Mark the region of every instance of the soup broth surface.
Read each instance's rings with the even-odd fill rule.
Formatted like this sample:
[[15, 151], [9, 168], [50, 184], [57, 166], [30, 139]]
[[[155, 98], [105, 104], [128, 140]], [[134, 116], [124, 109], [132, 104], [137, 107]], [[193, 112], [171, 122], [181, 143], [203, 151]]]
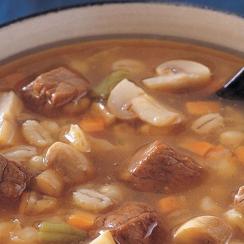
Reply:
[[[244, 205], [244, 188], [241, 195], [241, 188], [244, 184], [244, 105], [242, 101], [226, 100], [215, 96], [217, 90], [244, 65], [244, 59], [229, 53], [188, 43], [159, 40], [125, 39], [123, 40], [101, 40], [85, 42], [50, 49], [19, 58], [0, 67], [0, 111], [1, 115], [0, 134], [0, 152], [6, 162], [2, 163], [0, 191], [1, 202], [0, 215], [0, 243], [88, 243], [97, 240], [94, 244], [131, 243], [244, 243]], [[129, 203], [133, 205], [142, 203], [150, 208], [157, 217], [151, 222], [136, 212], [135, 216], [124, 220], [122, 230], [115, 232], [113, 224], [101, 226], [97, 223], [99, 218], [110, 215]], [[199, 229], [189, 228], [189, 233], [183, 233], [182, 227], [187, 222], [203, 216], [214, 217], [201, 226], [193, 223]], [[137, 238], [123, 228], [131, 221], [135, 221], [135, 232], [139, 233]], [[99, 230], [109, 230], [114, 240], [97, 241], [98, 236], [105, 239]], [[163, 79], [157, 87], [152, 87], [149, 78], [159, 78]], [[173, 63], [165, 68], [159, 65], [180, 59], [183, 63]], [[190, 61], [204, 65], [192, 71]], [[154, 149], [147, 149], [156, 141], [159, 145], [154, 157]], [[185, 156], [197, 166], [184, 165]], [[20, 172], [13, 169], [9, 162], [20, 167]], [[57, 75], [44, 75], [52, 70], [57, 70]], [[164, 151], [169, 149], [174, 151], [165, 157]], [[124, 81], [127, 87], [119, 89], [118, 86]], [[74, 83], [67, 84], [66, 80], [72, 80], [77, 79]], [[133, 213], [133, 207], [127, 211], [128, 216]], [[133, 85], [142, 90], [134, 92]], [[165, 80], [170, 79], [169, 85], [165, 85]], [[163, 164], [170, 164], [169, 168], [164, 168]], [[202, 68], [208, 67], [209, 75], [207, 71]], [[63, 87], [56, 87], [63, 82]], [[167, 149], [160, 149], [162, 144]], [[115, 219], [120, 217], [115, 214]]]

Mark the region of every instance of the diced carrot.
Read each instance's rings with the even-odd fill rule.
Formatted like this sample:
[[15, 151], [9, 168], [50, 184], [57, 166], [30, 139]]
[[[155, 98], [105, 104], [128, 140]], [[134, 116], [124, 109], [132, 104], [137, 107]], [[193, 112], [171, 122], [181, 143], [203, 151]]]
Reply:
[[104, 130], [105, 126], [105, 123], [103, 119], [102, 118], [98, 118], [86, 117], [88, 118], [84, 118], [80, 121], [80, 125], [83, 130], [87, 132], [96, 132]]
[[186, 141], [180, 144], [181, 147], [200, 156], [205, 156], [213, 147], [214, 149], [214, 145], [209, 143], [205, 141], [189, 140], [190, 141]]
[[186, 108], [188, 112], [189, 113], [193, 115], [203, 115], [209, 113], [214, 113], [219, 112], [221, 107], [219, 103], [218, 102], [208, 101], [194, 101], [192, 102], [187, 102], [186, 104]]
[[244, 146], [241, 146], [237, 148], [234, 152], [234, 153], [240, 162], [241, 161], [243, 164], [244, 162]]
[[90, 229], [93, 226], [95, 218], [95, 215], [92, 214], [87, 212], [80, 212], [73, 214], [68, 217], [67, 223], [77, 228], [86, 230]]
[[183, 200], [178, 197], [173, 196], [169, 196], [167, 197], [161, 198], [158, 203], [160, 212], [164, 214], [168, 214], [180, 208], [182, 204], [182, 201], [179, 200]]

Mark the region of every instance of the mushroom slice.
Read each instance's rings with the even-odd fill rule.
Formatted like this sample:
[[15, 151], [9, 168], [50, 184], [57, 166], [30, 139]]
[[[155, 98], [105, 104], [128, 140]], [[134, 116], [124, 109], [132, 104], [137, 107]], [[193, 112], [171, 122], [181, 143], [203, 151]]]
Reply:
[[157, 126], [160, 127], [172, 125], [181, 122], [182, 119], [180, 114], [176, 112], [171, 111], [161, 104], [160, 104], [151, 97], [147, 95], [142, 95], [132, 99], [131, 103], [132, 105], [132, 110], [137, 114], [140, 119], [153, 125], [153, 126]]
[[220, 218], [213, 216], [199, 216], [201, 217], [197, 217], [190, 220], [184, 224], [178, 229], [174, 235], [174, 239], [175, 243], [180, 244], [194, 244], [199, 243], [220, 244], [224, 244], [230, 239], [231, 235], [231, 228], [223, 222]]
[[157, 88], [173, 91], [184, 89], [193, 88], [199, 87], [205, 85], [209, 80], [211, 76], [211, 73], [208, 67], [200, 63], [192, 61], [186, 60], [173, 60], [160, 64], [156, 69], [156, 71], [159, 76], [146, 79], [143, 80], [143, 84], [150, 88], [155, 89], [159, 89]]
[[124, 79], [118, 83], [113, 89], [110, 94], [107, 104], [108, 108], [112, 114], [121, 119], [132, 119], [136, 117], [136, 114], [131, 109], [131, 100], [136, 97], [140, 95], [144, 94], [144, 91], [139, 87], [134, 84], [128, 80]]

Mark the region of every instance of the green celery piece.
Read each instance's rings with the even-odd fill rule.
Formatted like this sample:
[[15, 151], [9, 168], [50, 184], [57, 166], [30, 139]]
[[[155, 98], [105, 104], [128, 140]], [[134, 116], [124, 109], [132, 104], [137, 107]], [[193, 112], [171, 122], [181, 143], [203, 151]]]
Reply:
[[65, 223], [56, 223], [46, 222], [42, 222], [38, 227], [40, 232], [50, 233], [57, 234], [65, 234], [70, 235], [77, 236], [81, 238], [85, 238], [86, 236], [86, 232], [77, 229]]
[[113, 88], [122, 80], [128, 77], [129, 73], [128, 71], [122, 70], [118, 70], [113, 72], [109, 75], [103, 80], [95, 87], [92, 90], [93, 95], [96, 97], [107, 98]]
[[79, 235], [74, 235], [61, 233], [49, 232], [45, 232], [39, 231], [38, 234], [38, 239], [43, 243], [69, 243], [69, 244], [73, 242], [77, 242], [85, 239], [78, 236]]

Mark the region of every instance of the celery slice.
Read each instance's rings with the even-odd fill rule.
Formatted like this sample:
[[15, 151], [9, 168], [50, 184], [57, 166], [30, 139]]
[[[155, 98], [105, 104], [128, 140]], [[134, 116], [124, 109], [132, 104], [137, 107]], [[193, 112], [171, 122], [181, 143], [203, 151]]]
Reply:
[[40, 240], [45, 242], [60, 242], [75, 241], [84, 240], [86, 237], [86, 232], [81, 230], [79, 230], [65, 223], [63, 223], [41, 222], [38, 227], [39, 229], [38, 235]]
[[48, 232], [40, 232], [42, 231], [38, 232], [38, 236], [39, 240], [43, 243], [71, 243], [77, 241], [77, 242], [84, 239], [79, 237], [80, 236], [67, 234], [62, 233]]
[[92, 92], [93, 96], [98, 97], [107, 98], [111, 91], [121, 80], [125, 79], [129, 75], [128, 71], [122, 70], [118, 70], [113, 72], [109, 75], [96, 86], [92, 89]]

